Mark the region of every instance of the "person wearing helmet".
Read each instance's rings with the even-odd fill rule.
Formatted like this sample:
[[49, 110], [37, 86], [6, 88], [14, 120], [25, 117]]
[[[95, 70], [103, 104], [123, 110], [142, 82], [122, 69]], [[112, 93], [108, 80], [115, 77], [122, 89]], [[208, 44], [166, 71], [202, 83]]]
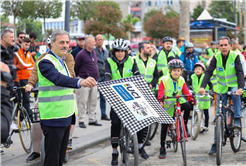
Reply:
[[50, 35], [47, 40], [47, 44], [48, 48], [47, 47], [46, 53], [48, 53], [51, 49], [51, 35]]
[[181, 48], [182, 46], [183, 48], [184, 42], [184, 38], [181, 38], [176, 41], [177, 45], [172, 49], [173, 52], [180, 57], [182, 53]]
[[[120, 38], [114, 41], [112, 45], [113, 50], [112, 51], [112, 55], [107, 60], [105, 63], [105, 81], [114, 80], [133, 76], [134, 75], [140, 75], [140, 73], [134, 58], [128, 55], [127, 50], [128, 46], [125, 40]], [[117, 166], [118, 164], [118, 156], [119, 154], [117, 150], [118, 144], [118, 139], [120, 135], [121, 123], [120, 119], [119, 118], [111, 106], [110, 116], [111, 120], [111, 138], [112, 152], [113, 150], [111, 165], [113, 166]], [[145, 159], [149, 158], [148, 154], [145, 151], [143, 145], [143, 141], [142, 137], [143, 133], [142, 130], [137, 133], [138, 137], [139, 149], [139, 153], [141, 157]]]
[[[185, 50], [180, 57], [180, 59], [184, 64], [184, 69], [183, 76], [185, 79], [185, 81], [189, 80], [190, 76], [194, 73], [194, 64], [197, 63], [198, 63], [198, 56], [196, 52], [194, 51], [194, 47], [193, 43], [189, 42], [188, 41], [185, 45]], [[186, 85], [189, 86], [189, 84]]]
[[[184, 79], [181, 75], [182, 70], [184, 66], [182, 61], [178, 59], [172, 59], [168, 64], [168, 66], [170, 74], [167, 75], [161, 78], [161, 82], [159, 86], [158, 95], [158, 101], [160, 101], [161, 106], [166, 110], [168, 114], [172, 117], [174, 116], [174, 106], [176, 99], [170, 98], [172, 99], [165, 99], [165, 101], [161, 101], [164, 95], [166, 96], [173, 97], [173, 93], [177, 91], [177, 95], [181, 95], [182, 94], [187, 95], [191, 95], [188, 89]], [[187, 96], [186, 98], [189, 102], [185, 102], [187, 101], [183, 98], [180, 98], [181, 110], [184, 110], [184, 120], [187, 136], [188, 138], [190, 135], [187, 126], [189, 116], [191, 108], [190, 102], [194, 103], [195, 105], [195, 101], [192, 96]], [[167, 130], [169, 124], [162, 124], [161, 133], [161, 146], [160, 150], [159, 159], [164, 159], [166, 156], [166, 151], [165, 146]]]
[[157, 52], [153, 57], [154, 61], [155, 59], [157, 63], [157, 67], [158, 71], [160, 71], [159, 75], [167, 75], [168, 73], [168, 69], [167, 65], [169, 61], [176, 58], [177, 59], [179, 59], [179, 57], [171, 50], [172, 48], [173, 41], [171, 37], [167, 36], [165, 37], [164, 37], [162, 42], [163, 44], [163, 49]]
[[[192, 85], [193, 88], [195, 93], [198, 94], [201, 84], [204, 78], [205, 65], [202, 63], [197, 63], [194, 65], [195, 69], [195, 73], [191, 76], [190, 85]], [[205, 126], [201, 132], [203, 132], [208, 131], [209, 117], [209, 113], [208, 109], [209, 109], [211, 105], [210, 98], [205, 96], [201, 98], [199, 98], [199, 109], [203, 110], [205, 115]], [[209, 82], [205, 89], [206, 89], [206, 91], [212, 90], [213, 86], [211, 82]], [[193, 111], [193, 106], [192, 109]]]

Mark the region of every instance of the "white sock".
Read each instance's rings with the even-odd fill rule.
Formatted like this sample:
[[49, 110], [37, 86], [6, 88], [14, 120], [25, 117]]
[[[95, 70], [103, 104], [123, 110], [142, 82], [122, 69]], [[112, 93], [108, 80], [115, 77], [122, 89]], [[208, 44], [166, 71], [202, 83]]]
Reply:
[[113, 149], [113, 152], [111, 153], [116, 154], [118, 153], [117, 149]]
[[140, 150], [143, 146], [143, 143], [139, 144], [139, 148]]

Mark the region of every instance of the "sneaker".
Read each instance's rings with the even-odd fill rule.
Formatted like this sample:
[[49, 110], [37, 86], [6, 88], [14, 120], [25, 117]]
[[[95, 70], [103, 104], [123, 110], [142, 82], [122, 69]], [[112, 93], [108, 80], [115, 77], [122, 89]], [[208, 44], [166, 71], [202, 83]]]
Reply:
[[148, 140], [145, 145], [146, 146], [151, 146], [151, 142]]
[[12, 122], [11, 127], [12, 130], [18, 130], [18, 128], [16, 124]]
[[69, 142], [68, 143], [67, 148], [73, 149], [72, 148], [72, 139], [71, 139], [67, 141]]
[[80, 122], [79, 125], [80, 128], [86, 128], [86, 124], [85, 126], [84, 122]]
[[187, 137], [190, 137], [190, 134], [187, 128], [186, 133]]
[[118, 159], [119, 153], [118, 152], [116, 153], [112, 153], [112, 158], [111, 165], [114, 166], [118, 166]]
[[241, 127], [241, 122], [240, 118], [235, 118], [234, 121], [233, 127]]
[[107, 115], [103, 115], [101, 118], [101, 120], [103, 120], [110, 121], [110, 117], [109, 119]]
[[203, 127], [203, 129], [199, 132], [202, 133], [209, 131], [209, 128], [207, 127]]
[[211, 148], [211, 149], [208, 154], [210, 155], [214, 155], [212, 154], [216, 153], [216, 144], [213, 144]]
[[159, 159], [163, 159], [166, 158], [166, 149], [163, 147], [161, 147], [160, 150]]
[[27, 163], [30, 163], [35, 161], [41, 159], [40, 154], [39, 154], [35, 152], [33, 152], [26, 160]]
[[144, 147], [143, 147], [139, 149], [139, 153], [143, 159], [145, 159], [149, 158], [149, 155], [145, 152]]
[[1, 155], [4, 155], [5, 154], [4, 150], [1, 150]]

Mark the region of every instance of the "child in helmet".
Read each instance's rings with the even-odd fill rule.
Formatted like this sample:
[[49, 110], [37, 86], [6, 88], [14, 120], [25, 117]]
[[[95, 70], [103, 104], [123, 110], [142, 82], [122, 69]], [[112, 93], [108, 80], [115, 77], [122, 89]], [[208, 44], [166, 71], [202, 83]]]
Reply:
[[[190, 86], [191, 84], [194, 89], [194, 92], [197, 93], [198, 93], [202, 82], [205, 74], [204, 73], [205, 69], [205, 65], [202, 63], [197, 63], [194, 65], [195, 71], [193, 72], [195, 72], [191, 77]], [[205, 126], [201, 132], [208, 131], [209, 117], [209, 113], [208, 109], [209, 109], [211, 105], [210, 98], [205, 96], [201, 98], [199, 98], [199, 109], [202, 109], [204, 111], [205, 119]], [[205, 87], [206, 91], [211, 90], [212, 90], [213, 86], [211, 82], [209, 82], [206, 88]]]
[[[184, 66], [182, 61], [178, 59], [172, 59], [168, 64], [168, 66], [170, 74], [167, 75], [161, 78], [161, 82], [159, 86], [158, 95], [158, 101], [160, 101], [160, 103], [171, 117], [175, 116], [174, 115], [174, 106], [176, 99], [165, 99], [164, 103], [162, 100], [163, 95], [171, 97], [173, 96], [173, 92], [177, 92], [178, 95], [184, 94], [185, 95], [191, 95], [188, 89], [184, 79], [181, 75], [182, 70]], [[189, 102], [185, 102], [187, 101], [183, 98], [180, 98], [181, 110], [184, 110], [184, 120], [186, 131], [188, 138], [190, 135], [187, 126], [189, 116], [191, 108], [190, 102], [194, 103], [195, 103], [195, 101], [192, 96], [187, 96], [186, 98]], [[159, 158], [163, 160], [166, 156], [165, 141], [166, 141], [167, 129], [169, 124], [162, 124], [161, 135], [161, 145]], [[173, 104], [170, 102], [174, 101], [174, 103]]]

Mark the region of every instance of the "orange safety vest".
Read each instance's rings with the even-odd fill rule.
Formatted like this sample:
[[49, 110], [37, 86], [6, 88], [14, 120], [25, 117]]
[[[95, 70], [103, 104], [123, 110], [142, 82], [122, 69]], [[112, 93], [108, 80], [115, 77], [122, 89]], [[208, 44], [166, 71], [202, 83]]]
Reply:
[[24, 68], [21, 70], [17, 71], [18, 76], [20, 80], [22, 80], [29, 79], [31, 72], [34, 67], [35, 63], [30, 52], [27, 52], [25, 57], [24, 51], [21, 47], [18, 52], [15, 53], [19, 60], [22, 64]]

